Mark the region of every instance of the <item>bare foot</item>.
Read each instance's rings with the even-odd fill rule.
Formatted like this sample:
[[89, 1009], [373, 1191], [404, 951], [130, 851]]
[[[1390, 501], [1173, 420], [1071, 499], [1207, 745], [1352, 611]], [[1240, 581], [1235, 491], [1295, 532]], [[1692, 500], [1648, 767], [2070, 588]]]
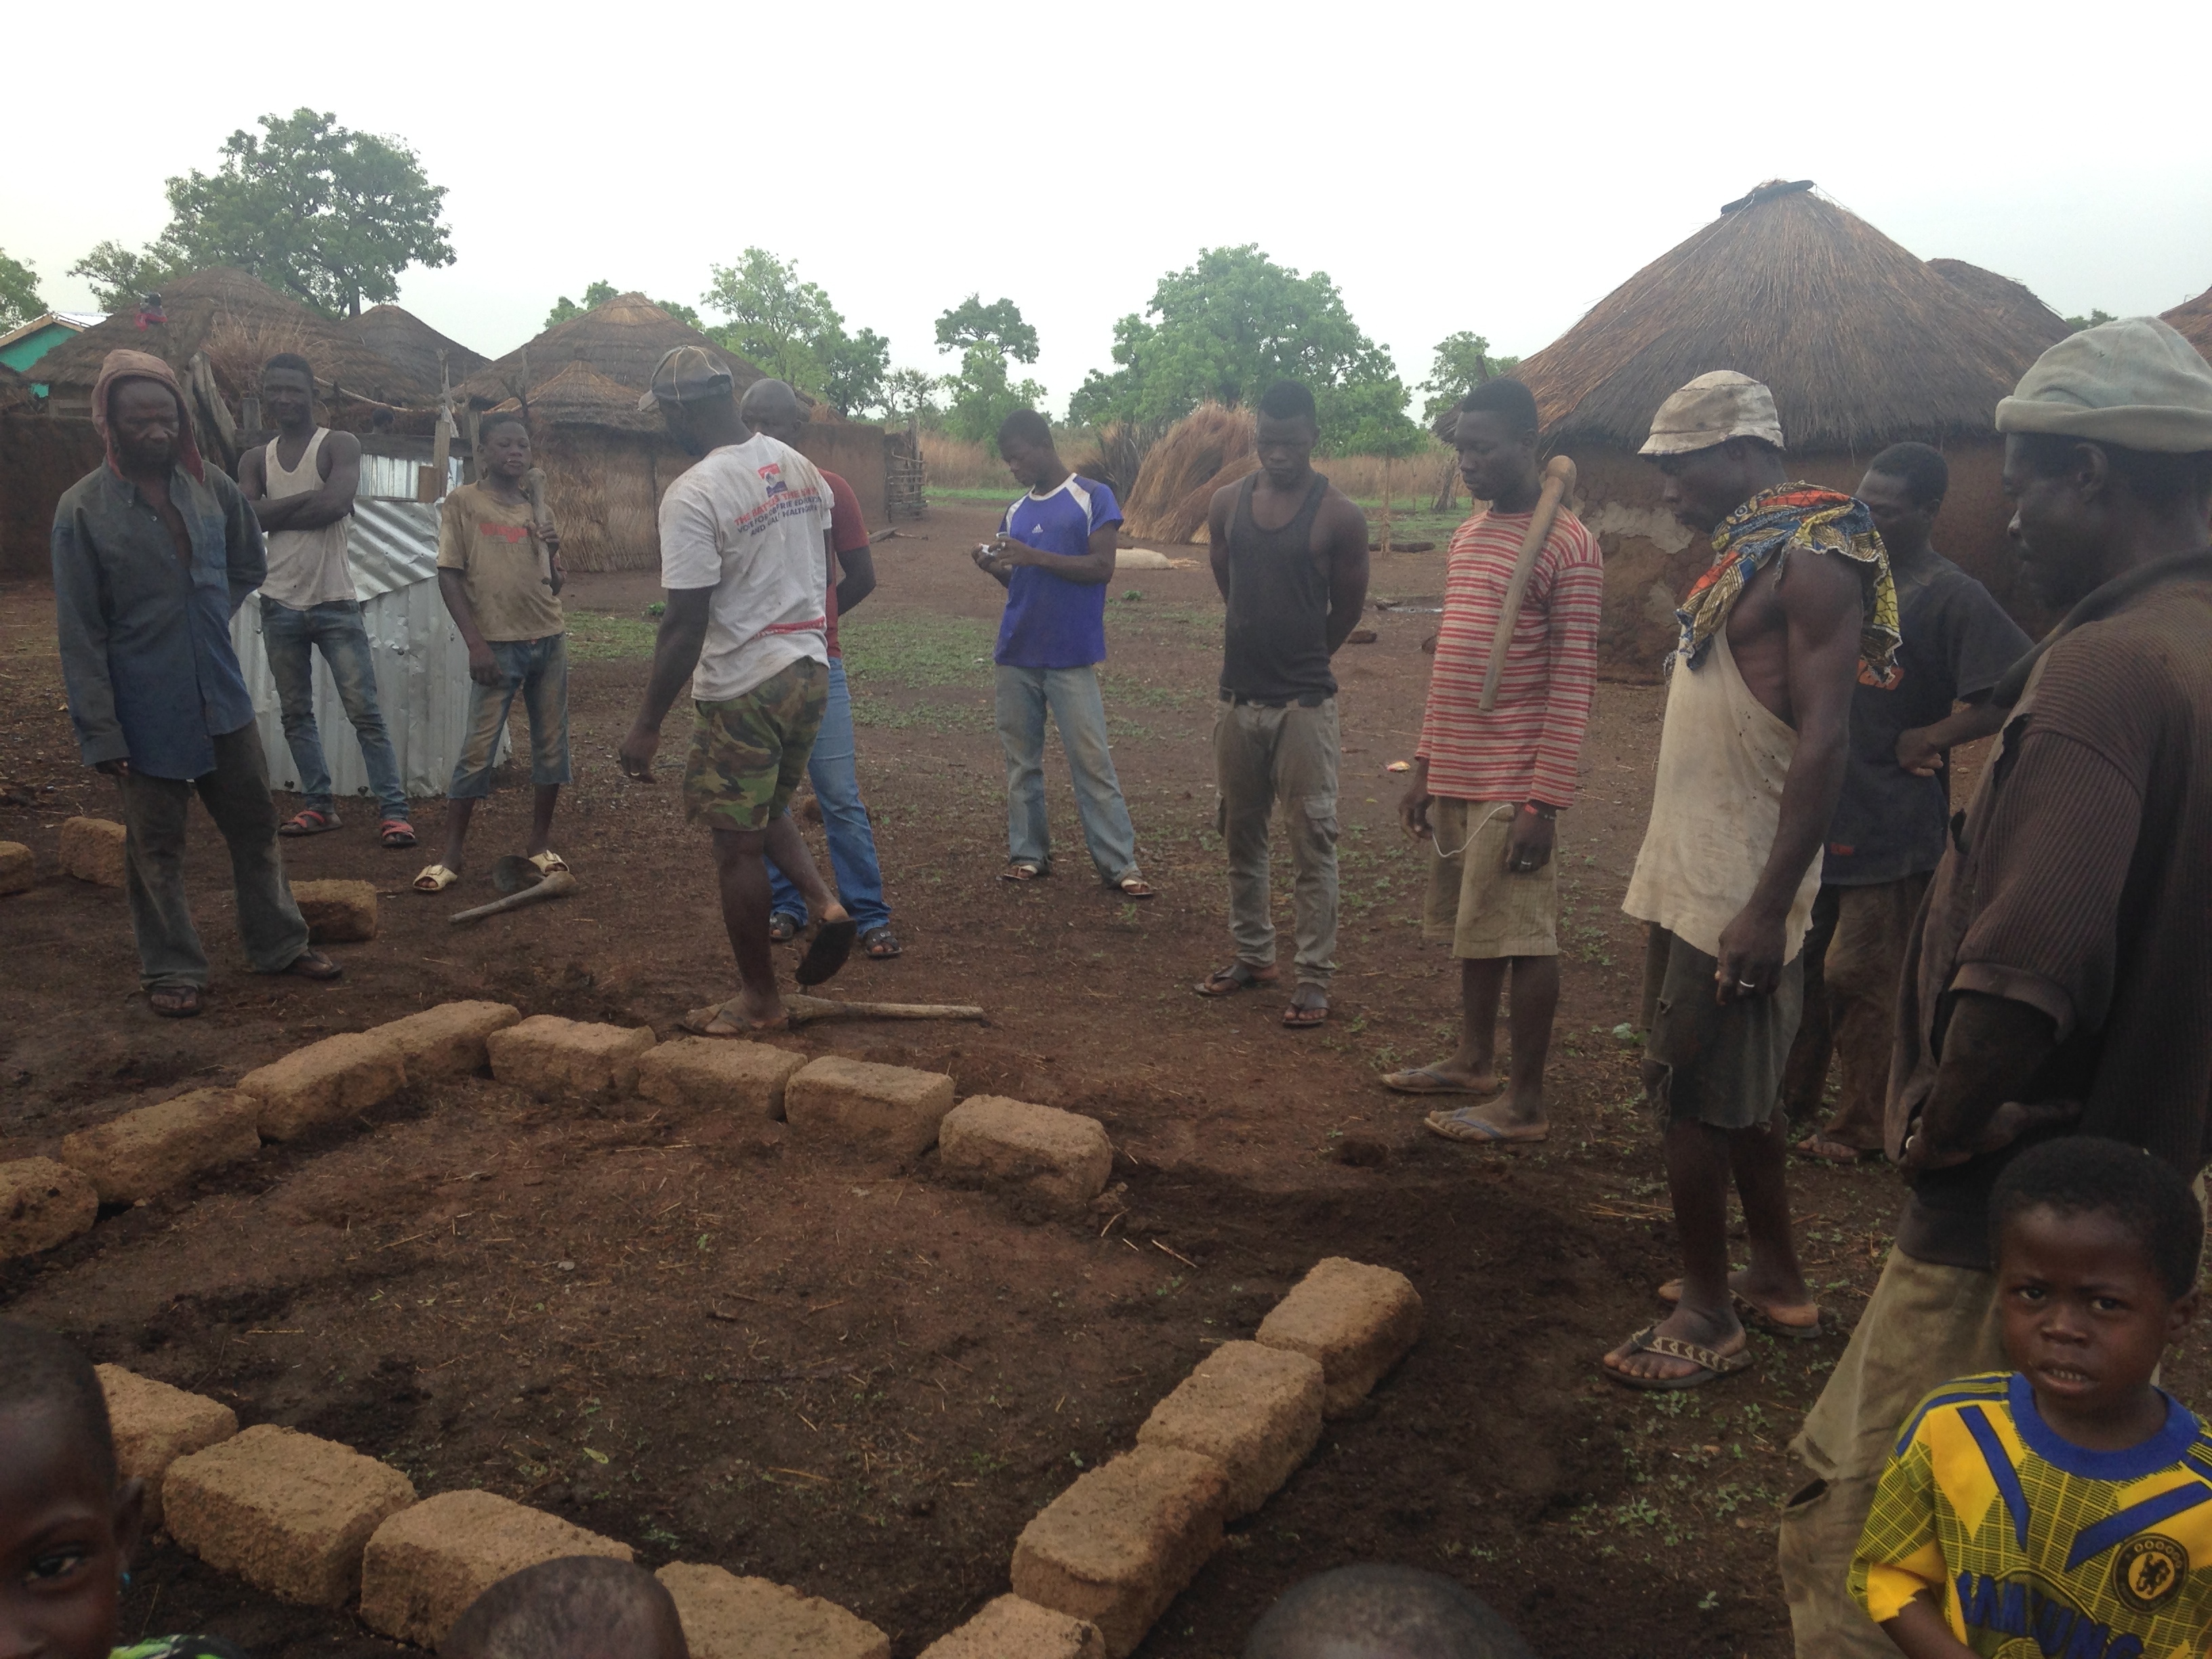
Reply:
[[[1750, 1267], [1733, 1270], [1728, 1280], [1732, 1297], [1760, 1313], [1773, 1324], [1793, 1331], [1817, 1329], [1820, 1322], [1820, 1310], [1809, 1288], [1800, 1279], [1793, 1284], [1782, 1279], [1778, 1275], [1765, 1274]], [[1679, 1279], [1662, 1283], [1656, 1292], [1661, 1300], [1672, 1305], [1680, 1304], [1682, 1281]]]
[[1383, 1085], [1393, 1091], [1410, 1095], [1466, 1095], [1486, 1097], [1498, 1093], [1501, 1086], [1493, 1066], [1461, 1066], [1455, 1059], [1428, 1066], [1391, 1073], [1382, 1077]]
[[[1655, 1337], [1669, 1338], [1710, 1350], [1725, 1358], [1744, 1352], [1748, 1337], [1731, 1310], [1716, 1317], [1678, 1306], [1650, 1332]], [[1625, 1377], [1649, 1382], [1674, 1382], [1691, 1377], [1704, 1369], [1694, 1362], [1672, 1355], [1640, 1351], [1632, 1339], [1605, 1355], [1602, 1363], [1607, 1370]]]

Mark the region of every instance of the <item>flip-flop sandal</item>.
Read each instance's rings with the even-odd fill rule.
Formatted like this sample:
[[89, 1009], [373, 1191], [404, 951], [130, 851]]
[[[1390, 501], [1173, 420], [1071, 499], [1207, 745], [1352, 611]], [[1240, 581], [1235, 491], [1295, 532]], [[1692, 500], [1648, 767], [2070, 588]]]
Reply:
[[1262, 975], [1239, 960], [1213, 971], [1193, 987], [1194, 993], [1204, 997], [1218, 998], [1248, 990], [1273, 987], [1279, 983], [1279, 976], [1273, 974]]
[[779, 945], [787, 943], [796, 936], [803, 925], [802, 920], [783, 912], [777, 912], [771, 915], [769, 927], [769, 937], [771, 943]]
[[1317, 1006], [1299, 1004], [1295, 1001], [1286, 1007], [1279, 1022], [1285, 1028], [1293, 1030], [1307, 1030], [1316, 1029], [1327, 1024], [1331, 1011], [1325, 1001]]
[[1010, 860], [999, 875], [1000, 880], [1018, 883], [1024, 883], [1045, 878], [1048, 872], [1048, 867], [1033, 860]]
[[1632, 1355], [1641, 1352], [1686, 1361], [1700, 1368], [1683, 1376], [1669, 1378], [1646, 1377], [1629, 1375], [1601, 1359], [1601, 1369], [1608, 1378], [1623, 1386], [1645, 1391], [1673, 1391], [1699, 1387], [1720, 1378], [1748, 1369], [1753, 1361], [1747, 1347], [1729, 1356], [1685, 1340], [1656, 1335], [1658, 1326], [1655, 1323], [1633, 1334], [1626, 1344]]
[[859, 924], [849, 917], [840, 921], [823, 922], [793, 973], [796, 982], [804, 988], [826, 982], [844, 967], [857, 938]]
[[317, 981], [337, 981], [343, 975], [343, 966], [319, 951], [310, 949], [304, 951], [279, 972]]
[[866, 957], [873, 960], [889, 960], [902, 955], [902, 945], [887, 925], [872, 930], [861, 937], [860, 943]]
[[147, 994], [149, 1006], [156, 1015], [169, 1018], [185, 1018], [198, 1017], [203, 1011], [202, 993], [198, 988], [187, 985], [165, 985], [151, 988]]
[[677, 1022], [680, 1030], [703, 1036], [739, 1038], [751, 1036], [763, 1032], [790, 1030], [789, 1017], [773, 1023], [756, 1024], [730, 1013], [730, 1005], [725, 1003], [692, 1010]]
[[385, 848], [396, 850], [415, 848], [419, 842], [409, 821], [386, 819], [379, 823], [378, 833], [380, 842]]
[[1131, 900], [1148, 900], [1157, 896], [1157, 890], [1137, 876], [1129, 876], [1111, 885], [1122, 896]]
[[341, 820], [334, 811], [326, 812], [319, 809], [305, 809], [280, 826], [276, 832], [282, 837], [295, 838], [329, 832], [341, 828]]
[[[1827, 1310], [1814, 1304], [1814, 1320], [1807, 1324], [1782, 1320], [1775, 1311], [1731, 1291], [1731, 1300], [1741, 1318], [1746, 1322], [1777, 1336], [1795, 1340], [1815, 1340], [1826, 1333]], [[1680, 1304], [1682, 1281], [1679, 1278], [1662, 1284], [1656, 1291], [1658, 1299], [1671, 1306]]]
[[1488, 1089], [1479, 1089], [1449, 1079], [1436, 1066], [1423, 1066], [1385, 1074], [1381, 1080], [1386, 1088], [1398, 1093], [1416, 1096], [1469, 1096], [1486, 1098], [1504, 1092], [1504, 1085], [1494, 1082]]
[[459, 872], [441, 864], [434, 863], [426, 866], [415, 878], [411, 884], [414, 890], [426, 894], [434, 894], [444, 891], [459, 880]]
[[1431, 1112], [1424, 1118], [1424, 1127], [1446, 1139], [1481, 1144], [1534, 1144], [1548, 1139], [1548, 1126], [1533, 1133], [1511, 1130], [1472, 1115], [1472, 1108], [1461, 1108], [1450, 1112]]
[[1877, 1149], [1859, 1149], [1832, 1139], [1822, 1132], [1816, 1132], [1794, 1145], [1791, 1150], [1800, 1156], [1835, 1165], [1847, 1167], [1879, 1158], [1883, 1154]]
[[568, 872], [571, 867], [556, 853], [550, 849], [543, 853], [528, 856], [528, 862], [538, 870], [541, 877], [549, 877], [556, 872]]

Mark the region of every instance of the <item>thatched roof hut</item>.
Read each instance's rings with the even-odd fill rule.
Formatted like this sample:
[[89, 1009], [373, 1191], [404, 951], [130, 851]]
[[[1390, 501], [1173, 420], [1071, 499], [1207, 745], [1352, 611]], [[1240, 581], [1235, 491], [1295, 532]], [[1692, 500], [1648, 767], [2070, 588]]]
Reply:
[[[707, 349], [731, 371], [738, 394], [765, 374], [757, 366], [715, 345], [712, 340], [638, 294], [625, 294], [571, 319], [547, 329], [525, 345], [471, 374], [460, 387], [472, 404], [485, 409], [520, 394], [535, 404], [537, 390], [574, 363], [617, 386], [632, 388], [632, 401], [644, 389], [662, 355], [677, 345], [695, 344]], [[526, 360], [529, 383], [523, 385]]]
[[2162, 314], [2162, 319], [2186, 337], [2200, 354], [2212, 361], [2212, 289]]
[[1911, 438], [1941, 447], [1953, 464], [1953, 488], [1936, 533], [1938, 544], [2010, 604], [2014, 571], [2006, 545], [1993, 409], [2049, 343], [2047, 328], [2013, 304], [1991, 305], [1986, 285], [1944, 276], [1856, 216], [1799, 183], [1762, 185], [1611, 293], [1559, 340], [1522, 362], [1516, 372], [1536, 397], [1550, 450], [1573, 455], [1580, 470], [1583, 514], [1607, 553], [1607, 593], [1600, 647], [1616, 667], [1654, 672], [1674, 636], [1673, 605], [1711, 556], [1661, 507], [1656, 469], [1636, 457], [1659, 403], [1688, 380], [1710, 370], [1732, 368], [1764, 380], [1774, 392], [1795, 476], [1845, 489], [1855, 488], [1870, 456], [1890, 443]]
[[135, 310], [122, 311], [51, 350], [40, 360], [40, 379], [51, 387], [50, 402], [58, 414], [88, 414], [92, 385], [107, 353], [120, 347], [153, 352], [185, 377], [193, 356], [205, 352], [222, 393], [234, 404], [257, 383], [261, 365], [276, 352], [294, 351], [307, 358], [324, 387], [378, 404], [416, 410], [436, 401], [438, 388], [434, 369], [428, 382], [378, 352], [342, 326], [233, 267], [212, 267], [174, 278], [161, 289], [166, 321], [140, 329]]
[[2066, 320], [2048, 307], [2023, 283], [1962, 260], [1939, 257], [1928, 262], [1929, 267], [2007, 331], [2025, 338], [2037, 338], [2045, 349], [2072, 332]]
[[385, 302], [343, 324], [357, 339], [420, 384], [436, 388], [441, 383], [440, 353], [445, 355], [445, 371], [456, 386], [489, 362], [485, 356], [449, 338], [399, 306]]

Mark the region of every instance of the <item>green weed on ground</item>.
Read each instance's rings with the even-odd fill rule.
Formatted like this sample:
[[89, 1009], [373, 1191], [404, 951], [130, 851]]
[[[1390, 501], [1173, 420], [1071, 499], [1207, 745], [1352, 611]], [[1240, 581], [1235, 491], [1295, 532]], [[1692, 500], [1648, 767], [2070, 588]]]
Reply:
[[567, 653], [572, 659], [588, 661], [649, 659], [653, 653], [658, 625], [653, 619], [621, 614], [570, 611], [566, 617]]

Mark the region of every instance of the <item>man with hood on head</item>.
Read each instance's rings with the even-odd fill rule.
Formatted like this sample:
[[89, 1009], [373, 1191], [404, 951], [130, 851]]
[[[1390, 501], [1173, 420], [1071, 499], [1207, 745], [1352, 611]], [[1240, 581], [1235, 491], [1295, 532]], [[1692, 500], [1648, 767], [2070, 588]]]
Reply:
[[1903, 1164], [1910, 1190], [1881, 1280], [1792, 1448], [1810, 1476], [1782, 1511], [1779, 1560], [1802, 1659], [1875, 1659], [1893, 1649], [1848, 1592], [1849, 1572], [1885, 1462], [1914, 1403], [1951, 1377], [2005, 1368], [1997, 1277], [1990, 1255], [1990, 1195], [2009, 1160], [2034, 1144], [2069, 1133], [2119, 1139], [2163, 1158], [2186, 1178], [2203, 1168], [2212, 1076], [2212, 368], [2166, 323], [2134, 318], [2078, 332], [2048, 349], [1997, 409], [2014, 545], [2030, 582], [2063, 619], [1990, 694], [2009, 714], [1970, 805], [1958, 816], [1907, 942], [1885, 1123], [1887, 1155]]
[[199, 1013], [209, 965], [189, 912], [181, 875], [188, 800], [194, 791], [229, 845], [240, 935], [254, 971], [330, 981], [341, 969], [313, 948], [282, 866], [264, 754], [229, 631], [234, 613], [266, 577], [265, 544], [253, 511], [231, 479], [203, 463], [173, 371], [160, 357], [129, 349], [109, 353], [93, 390], [93, 419], [107, 452], [105, 464], [65, 492], [57, 507], [51, 543], [59, 649], [70, 714], [84, 763], [118, 781], [126, 830], [126, 890], [149, 1005], [171, 1018]]

